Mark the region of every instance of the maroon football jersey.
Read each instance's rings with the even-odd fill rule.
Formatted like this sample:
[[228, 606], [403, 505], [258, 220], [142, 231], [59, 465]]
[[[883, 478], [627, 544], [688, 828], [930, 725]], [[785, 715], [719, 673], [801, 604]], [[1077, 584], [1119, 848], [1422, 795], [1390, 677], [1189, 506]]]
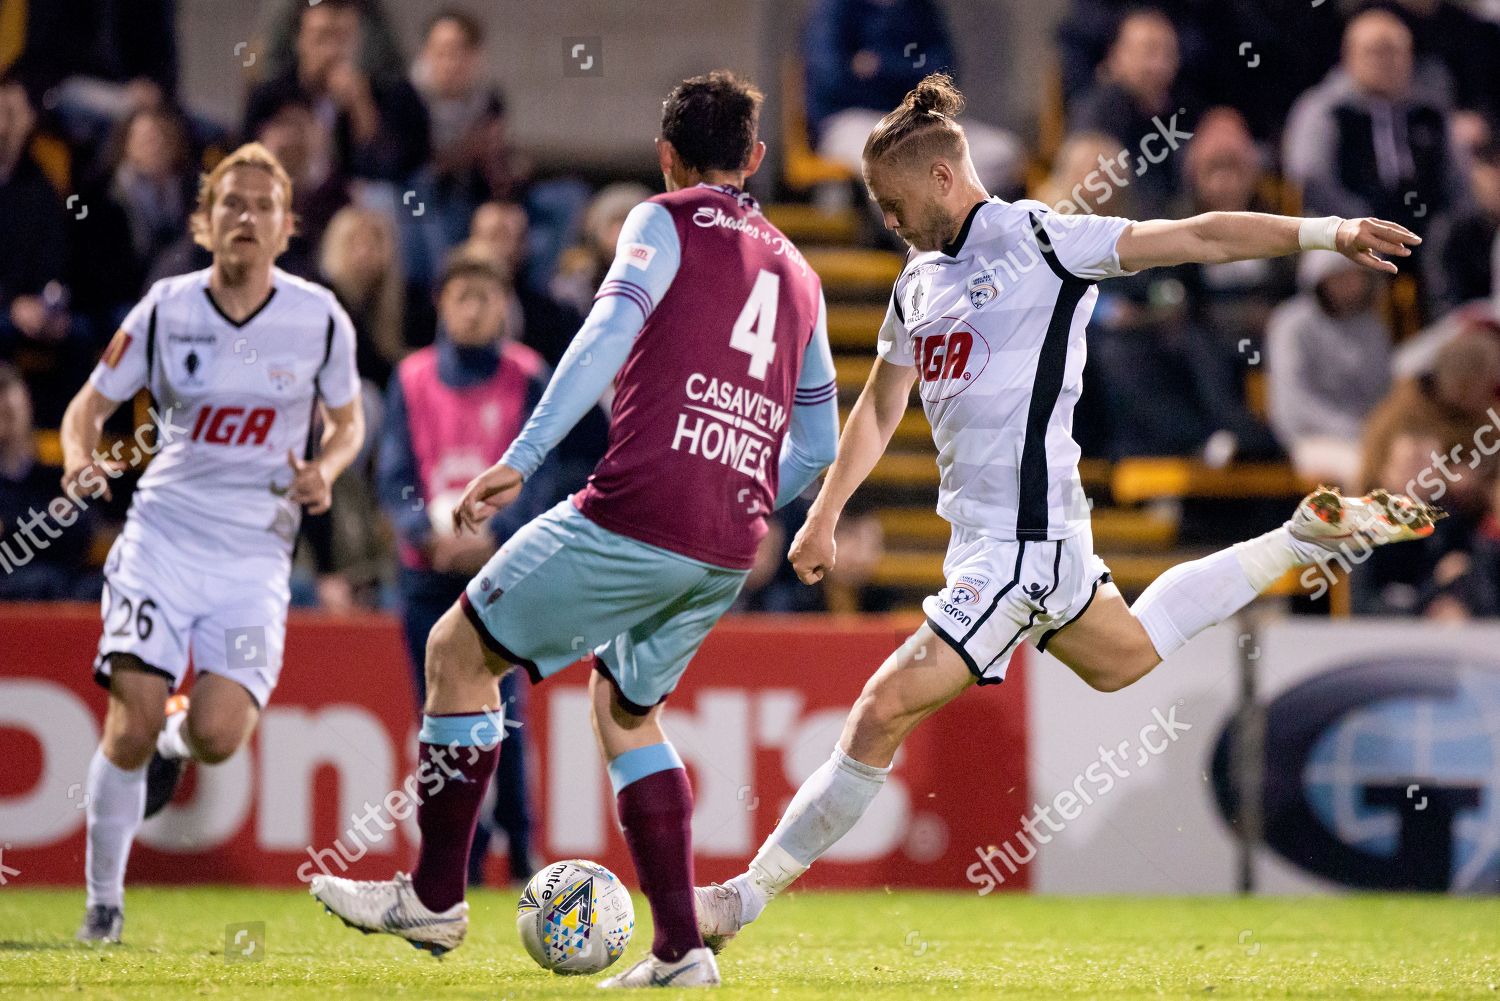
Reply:
[[680, 269], [643, 327], [618, 377], [607, 452], [574, 502], [583, 514], [611, 531], [723, 568], [750, 568], [777, 491], [779, 461], [805, 351], [818, 321], [820, 280], [793, 244], [762, 216], [753, 198], [729, 187], [698, 186], [653, 197], [672, 214], [681, 248]]

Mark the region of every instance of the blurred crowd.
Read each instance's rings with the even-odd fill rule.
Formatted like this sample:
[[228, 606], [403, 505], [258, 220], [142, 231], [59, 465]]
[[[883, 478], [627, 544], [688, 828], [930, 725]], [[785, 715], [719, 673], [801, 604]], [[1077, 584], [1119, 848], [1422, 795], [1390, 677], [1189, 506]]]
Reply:
[[[503, 537], [460, 542], [437, 530], [466, 480], [499, 456], [583, 320], [629, 210], [652, 191], [633, 176], [602, 186], [530, 164], [486, 55], [486, 22], [477, 9], [447, 8], [429, 19], [413, 53], [403, 52], [384, 0], [273, 0], [241, 119], [222, 123], [197, 114], [180, 89], [175, 0], [55, 0], [28, 5], [24, 38], [0, 45], [0, 215], [11, 238], [0, 242], [0, 540], [0, 599], [95, 598], [99, 558], [124, 512], [126, 489], [49, 547], [21, 553], [15, 526], [58, 492], [48, 435], [125, 313], [154, 279], [208, 265], [186, 230], [200, 172], [240, 141], [259, 140], [279, 156], [294, 180], [299, 229], [280, 267], [333, 288], [354, 321], [370, 431], [365, 456], [338, 484], [332, 514], [306, 520], [293, 593], [299, 602], [331, 609], [400, 608], [419, 664], [421, 635]], [[1500, 419], [1494, 410], [1500, 379], [1500, 4], [1421, 0], [1375, 3], [1262, 0], [1071, 0], [1056, 31], [1055, 60], [1031, 136], [997, 126], [975, 105], [964, 118], [978, 170], [994, 194], [1037, 197], [1060, 210], [1152, 218], [1241, 209], [1396, 219], [1426, 240], [1396, 280], [1358, 269], [1339, 255], [1162, 269], [1104, 284], [1089, 335], [1091, 357], [1074, 433], [1090, 457], [1189, 456], [1215, 467], [1238, 461], [1289, 461], [1302, 476], [1358, 491], [1380, 486], [1424, 495], [1454, 512], [1428, 543], [1382, 551], [1354, 573], [1357, 610], [1453, 617], [1500, 614]], [[939, 0], [813, 0], [800, 43], [808, 143], [819, 157], [855, 168], [869, 127], [927, 72], [947, 69], [963, 87], [992, 69], [964, 64]], [[868, 506], [851, 510], [840, 531], [840, 570], [817, 589], [801, 588], [781, 558], [802, 510], [796, 503], [775, 521], [740, 607], [751, 610], [885, 610], [897, 596], [871, 583], [883, 550], [880, 521]], [[515, 525], [579, 487], [605, 444], [607, 400], [575, 432], [516, 507]], [[441, 416], [449, 406], [481, 425], [465, 461], [434, 461], [433, 428], [464, 427]], [[125, 410], [109, 430], [130, 435], [145, 416]], [[998, 27], [991, 47], [1003, 59], [1006, 35]]]

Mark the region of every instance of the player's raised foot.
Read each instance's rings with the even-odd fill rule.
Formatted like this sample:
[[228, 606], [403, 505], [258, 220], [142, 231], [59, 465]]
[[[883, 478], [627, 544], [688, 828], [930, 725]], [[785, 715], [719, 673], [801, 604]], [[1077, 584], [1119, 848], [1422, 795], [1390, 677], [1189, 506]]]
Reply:
[[461, 901], [443, 912], [433, 912], [419, 900], [408, 874], [399, 872], [389, 881], [359, 881], [324, 875], [314, 876], [310, 883], [310, 892], [331, 913], [348, 925], [367, 934], [378, 932], [393, 934], [438, 957], [459, 946], [465, 938], [468, 921], [468, 903]]
[[674, 963], [665, 962], [650, 954], [625, 971], [599, 983], [600, 989], [663, 987], [667, 988], [716, 987], [721, 984], [714, 953], [705, 947], [691, 950]]
[[119, 907], [104, 905], [94, 905], [87, 908], [84, 920], [75, 936], [78, 941], [87, 943], [120, 944], [123, 928], [123, 910]]
[[705, 945], [715, 954], [720, 953], [742, 928], [741, 917], [741, 903], [739, 891], [732, 886], [715, 883], [708, 887], [694, 887], [695, 906], [699, 931]]
[[1290, 534], [1299, 542], [1327, 552], [1336, 552], [1347, 544], [1376, 545], [1424, 538], [1432, 534], [1436, 522], [1447, 516], [1443, 510], [1405, 496], [1378, 489], [1358, 498], [1343, 497], [1336, 488], [1321, 486], [1301, 501], [1287, 525]]
[[[160, 811], [171, 800], [181, 778], [186, 762], [191, 759], [185, 753], [187, 749], [181, 733], [187, 714], [189, 699], [186, 694], [175, 694], [168, 698], [165, 705], [165, 722], [157, 743], [158, 747], [148, 764], [144, 818], [150, 818]], [[163, 753], [164, 747], [170, 753]]]

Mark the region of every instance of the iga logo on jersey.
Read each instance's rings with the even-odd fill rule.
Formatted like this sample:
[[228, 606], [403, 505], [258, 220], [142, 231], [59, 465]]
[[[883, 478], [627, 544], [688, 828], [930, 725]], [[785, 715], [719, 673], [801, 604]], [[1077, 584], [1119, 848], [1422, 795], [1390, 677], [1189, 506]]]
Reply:
[[[974, 382], [987, 366], [990, 355], [989, 346], [977, 330], [967, 324], [946, 317], [942, 319], [957, 324], [955, 328], [939, 332], [913, 335], [913, 352], [921, 383], [919, 392], [924, 401], [937, 402], [956, 396]], [[929, 327], [936, 328], [938, 320]]]
[[981, 308], [994, 298], [999, 292], [995, 282], [995, 274], [993, 270], [984, 270], [970, 277], [967, 284], [968, 294], [971, 304], [976, 310]]

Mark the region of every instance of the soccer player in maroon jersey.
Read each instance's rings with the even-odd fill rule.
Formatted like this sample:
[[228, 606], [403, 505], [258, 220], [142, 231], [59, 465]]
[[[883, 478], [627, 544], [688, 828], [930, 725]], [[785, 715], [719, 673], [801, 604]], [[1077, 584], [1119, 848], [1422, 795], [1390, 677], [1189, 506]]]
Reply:
[[497, 677], [518, 664], [537, 682], [593, 651], [593, 720], [615, 792], [624, 833], [654, 917], [652, 953], [604, 987], [717, 985], [718, 971], [697, 930], [692, 891], [691, 794], [684, 767], [660, 726], [662, 704], [709, 630], [738, 595], [771, 511], [801, 493], [833, 458], [837, 433], [836, 391], [820, 282], [795, 246], [765, 219], [743, 186], [765, 155], [756, 133], [761, 94], [726, 72], [683, 81], [666, 99], [657, 151], [667, 190], [634, 208], [623, 226], [616, 258], [587, 320], [519, 438], [496, 465], [471, 482], [454, 515], [457, 530], [472, 530], [510, 501], [568, 430], [616, 383], [609, 448], [584, 489], [527, 526], [501, 548], [431, 632], [427, 652], [428, 695], [421, 738], [424, 770], [446, 765], [460, 774], [425, 796], [417, 813], [422, 842], [415, 873], [373, 884], [320, 875], [312, 880], [312, 894], [352, 926], [397, 934], [437, 954], [459, 945], [466, 930], [465, 863], [482, 795], [496, 764], [504, 720], [496, 720]]

